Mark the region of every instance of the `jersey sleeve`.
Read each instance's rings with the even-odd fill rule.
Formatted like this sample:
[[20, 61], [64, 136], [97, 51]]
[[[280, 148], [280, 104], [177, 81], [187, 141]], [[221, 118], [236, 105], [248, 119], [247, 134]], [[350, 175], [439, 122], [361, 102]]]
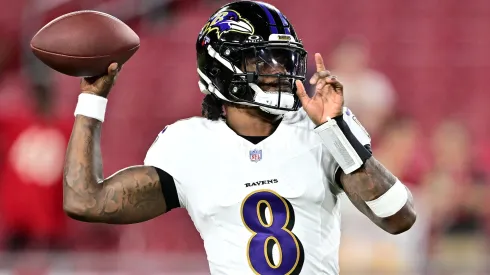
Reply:
[[[339, 168], [338, 164], [333, 157], [326, 147], [322, 144], [321, 166], [323, 170], [323, 173], [327, 180], [331, 193], [336, 195], [342, 192], [340, 186], [336, 181], [336, 174]], [[289, 124], [293, 124], [301, 128], [309, 131], [313, 131], [316, 126], [313, 122], [302, 107], [296, 112], [291, 112], [285, 115], [285, 122]]]
[[336, 176], [339, 171], [340, 167], [331, 154], [324, 145], [323, 147], [322, 162], [323, 162], [322, 166], [324, 170], [324, 172], [327, 178], [331, 192], [336, 195], [342, 193], [342, 189], [340, 183], [337, 182], [337, 178]]
[[178, 126], [170, 125], [160, 132], [147, 152], [144, 162], [144, 166], [152, 166], [165, 172], [173, 178], [180, 206], [185, 208], [187, 206], [187, 202], [183, 182], [184, 184], [183, 168], [186, 167], [183, 158], [182, 137], [180, 137]]

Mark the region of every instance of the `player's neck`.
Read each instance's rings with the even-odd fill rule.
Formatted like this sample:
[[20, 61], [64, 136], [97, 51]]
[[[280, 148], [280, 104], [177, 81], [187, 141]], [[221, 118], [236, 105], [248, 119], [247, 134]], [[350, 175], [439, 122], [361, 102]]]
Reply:
[[227, 125], [239, 135], [244, 136], [268, 136], [272, 134], [276, 129], [278, 124], [277, 119], [272, 119], [265, 117], [259, 113], [257, 113], [261, 111], [254, 109], [229, 107], [226, 109]]

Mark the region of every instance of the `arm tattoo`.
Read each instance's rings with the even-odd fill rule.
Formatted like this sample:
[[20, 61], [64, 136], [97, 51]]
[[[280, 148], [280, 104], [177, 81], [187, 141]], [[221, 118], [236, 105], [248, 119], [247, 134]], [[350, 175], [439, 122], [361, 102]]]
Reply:
[[395, 176], [373, 157], [370, 157], [360, 169], [348, 175], [341, 172], [340, 177], [340, 182], [345, 192], [354, 205], [363, 213], [376, 224], [385, 230], [391, 233], [400, 233], [409, 229], [415, 221], [415, 212], [413, 208], [413, 200], [409, 190], [409, 199], [403, 208], [394, 215], [386, 218], [381, 218], [375, 215], [364, 201], [370, 201], [378, 198], [391, 188], [397, 180]]
[[157, 172], [153, 167], [137, 166], [127, 168], [106, 179], [103, 178], [102, 169], [102, 161], [100, 145], [101, 122], [94, 119], [81, 116], [77, 116], [68, 147], [66, 155], [64, 171], [64, 208], [70, 216], [81, 221], [113, 223], [132, 223], [144, 221], [162, 214], [166, 211], [166, 207]]
[[340, 177], [341, 184], [346, 192], [357, 196], [364, 201], [370, 201], [379, 197], [394, 185], [396, 181], [396, 177], [390, 172], [379, 162], [372, 157], [371, 156], [360, 169], [348, 175], [342, 173]]

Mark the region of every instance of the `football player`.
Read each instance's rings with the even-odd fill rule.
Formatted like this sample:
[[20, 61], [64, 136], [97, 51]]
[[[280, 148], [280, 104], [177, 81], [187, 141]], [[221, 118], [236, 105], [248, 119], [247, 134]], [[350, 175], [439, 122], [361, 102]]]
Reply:
[[355, 206], [378, 226], [392, 234], [404, 232], [414, 224], [416, 216], [409, 190], [374, 158], [370, 149], [370, 137], [350, 110], [343, 106], [343, 86], [325, 67], [321, 55], [315, 54], [316, 72], [309, 82], [316, 86], [316, 93], [310, 99], [302, 85], [305, 75], [307, 54], [291, 23], [277, 8], [261, 2], [239, 1], [224, 6], [211, 16], [198, 35], [196, 46], [200, 90], [206, 94], [202, 106], [203, 117], [195, 117], [175, 122], [161, 131], [148, 151], [143, 165], [126, 168], [107, 178], [103, 178], [100, 137], [108, 96], [118, 71], [118, 64], [110, 64], [107, 75], [95, 80], [84, 79], [75, 113], [76, 118], [66, 157], [64, 191], [64, 208], [68, 215], [78, 220], [99, 223], [126, 224], [147, 221], [178, 207], [185, 207], [203, 239], [211, 274], [339, 274], [338, 261], [340, 234], [339, 194], [345, 192]]

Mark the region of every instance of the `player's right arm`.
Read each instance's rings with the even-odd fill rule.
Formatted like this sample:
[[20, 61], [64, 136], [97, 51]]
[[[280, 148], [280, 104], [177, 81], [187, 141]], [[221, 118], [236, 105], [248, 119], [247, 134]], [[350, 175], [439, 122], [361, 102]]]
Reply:
[[[136, 166], [127, 168], [120, 171], [108, 178], [104, 179], [100, 143], [102, 121], [81, 115], [77, 115], [67, 149], [64, 167], [63, 206], [66, 213], [71, 217], [80, 221], [117, 224], [125, 224], [141, 222], [151, 219], [165, 213], [168, 209], [162, 189], [165, 184], [169, 185], [173, 184], [173, 178], [161, 170], [150, 166]], [[100, 96], [107, 97], [117, 73], [116, 67], [110, 65], [109, 74], [93, 81], [82, 79], [82, 91]]]
[[102, 173], [102, 161], [100, 147], [101, 122], [95, 119], [77, 115], [67, 151], [64, 170], [63, 204], [65, 212], [71, 217], [80, 221], [119, 224], [125, 224], [141, 222], [151, 219], [165, 213], [167, 209], [163, 194], [159, 175], [155, 167], [143, 166], [130, 167], [120, 171], [105, 180]]

